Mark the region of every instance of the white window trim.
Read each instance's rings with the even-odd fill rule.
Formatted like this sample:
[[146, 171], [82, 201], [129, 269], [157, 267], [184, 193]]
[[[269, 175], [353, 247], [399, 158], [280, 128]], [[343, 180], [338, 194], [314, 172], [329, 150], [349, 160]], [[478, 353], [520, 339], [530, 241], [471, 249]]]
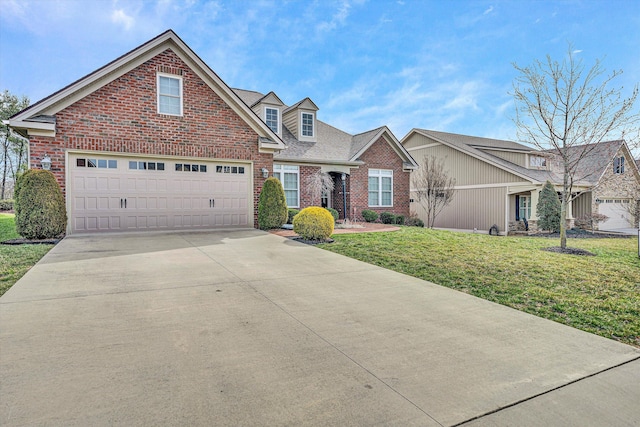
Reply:
[[[393, 170], [387, 169], [368, 169], [368, 178], [374, 177], [378, 179], [378, 203], [374, 205], [369, 204], [368, 207], [392, 208], [394, 199], [394, 187]], [[391, 205], [382, 205], [382, 177], [391, 177]], [[367, 182], [367, 199], [369, 195], [368, 179]]]
[[[616, 174], [624, 174], [625, 170], [625, 156], [619, 156], [614, 158], [613, 167], [613, 173]], [[617, 161], [617, 166], [616, 164]]]
[[264, 106], [264, 120], [266, 124], [267, 122], [267, 110], [272, 109], [270, 110], [275, 110], [277, 113], [277, 129], [276, 133], [281, 136], [282, 123], [281, 116], [281, 112], [279, 108], [271, 106]]
[[[312, 112], [305, 111], [301, 111], [300, 114], [300, 132], [299, 130], [301, 140], [310, 140], [315, 139], [316, 135], [316, 125], [315, 114]], [[312, 135], [304, 135], [303, 132], [303, 121], [304, 115], [310, 115], [312, 119]]]
[[[519, 205], [518, 207], [519, 217], [521, 221], [526, 218], [528, 220], [530, 220], [532, 212], [532, 197], [527, 195], [520, 195], [519, 198]], [[525, 214], [523, 217], [522, 212], [523, 207], [525, 210]], [[525, 206], [521, 206], [523, 205], [523, 201], [526, 201]]]
[[[183, 80], [182, 76], [177, 75], [158, 72], [156, 80], [157, 104], [157, 110], [158, 114], [180, 117], [183, 116], [183, 100], [184, 96], [183, 87]], [[160, 90], [160, 77], [164, 77], [179, 80], [179, 89], [180, 109], [180, 114], [175, 114], [163, 112], [160, 111], [160, 99], [161, 95]]]
[[[529, 155], [529, 167], [532, 168], [546, 168], [546, 163], [547, 163], [546, 159], [542, 156], [533, 155]], [[542, 164], [534, 164], [534, 162], [538, 162]]]
[[[300, 208], [300, 197], [301, 193], [300, 188], [300, 170], [299, 166], [279, 164], [274, 164], [273, 166], [274, 176], [276, 173], [280, 174], [281, 178], [280, 180], [282, 184], [284, 190], [284, 179], [282, 175], [285, 173], [290, 174], [296, 174], [297, 190], [297, 199], [298, 203], [295, 205], [290, 205], [287, 200], [287, 208]], [[285, 166], [289, 167], [291, 169], [284, 169]], [[285, 198], [286, 196], [286, 190], [285, 188]], [[295, 170], [292, 168], [296, 168]]]

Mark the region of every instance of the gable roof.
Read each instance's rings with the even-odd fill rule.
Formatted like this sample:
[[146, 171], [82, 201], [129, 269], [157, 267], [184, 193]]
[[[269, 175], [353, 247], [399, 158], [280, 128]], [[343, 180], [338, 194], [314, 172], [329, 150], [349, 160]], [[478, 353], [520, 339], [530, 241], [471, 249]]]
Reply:
[[[284, 149], [285, 145], [278, 135], [274, 133], [206, 63], [193, 52], [172, 30], [168, 30], [151, 40], [112, 61], [106, 65], [70, 84], [60, 90], [19, 112], [7, 120], [7, 124], [24, 136], [31, 132], [44, 132], [50, 136], [55, 136], [55, 120], [51, 118], [58, 112], [130, 71], [157, 55], [168, 49], [172, 50], [178, 56], [259, 135], [260, 146], [270, 151]], [[43, 116], [50, 119], [43, 121]]]
[[[282, 138], [288, 148], [274, 155], [275, 160], [350, 165], [354, 166], [363, 164], [358, 157], [382, 136], [389, 143], [402, 159], [406, 169], [416, 169], [418, 165], [389, 129], [384, 126], [356, 135], [352, 135], [334, 127], [316, 118], [316, 141], [299, 141], [283, 124], [282, 129]], [[266, 96], [258, 92], [239, 89], [233, 89], [240, 98], [246, 103], [255, 105]], [[285, 113], [299, 107], [306, 108], [311, 107], [317, 110], [317, 106], [308, 98], [304, 99], [289, 107], [284, 108]]]
[[483, 150], [492, 148], [513, 151], [518, 151], [524, 153], [534, 152], [534, 149], [518, 143], [510, 141], [485, 138], [414, 128], [402, 139], [402, 144], [414, 133], [419, 133], [438, 142], [462, 152], [529, 181], [536, 184], [546, 182], [547, 179], [555, 183], [562, 182], [561, 178], [552, 172], [544, 170], [534, 170], [523, 167], [489, 153]]
[[[616, 140], [612, 141], [605, 141], [595, 144], [587, 144], [569, 147], [564, 150], [568, 153], [569, 159], [575, 159], [582, 156], [582, 158], [577, 166], [575, 175], [576, 179], [583, 180], [588, 182], [593, 185], [597, 184], [605, 173], [607, 168], [611, 165], [614, 157], [621, 150], [625, 150], [628, 158], [632, 160], [628, 166], [638, 175], [639, 173], [638, 168], [624, 140]], [[554, 149], [545, 150], [543, 151], [557, 155], [558, 151]]]

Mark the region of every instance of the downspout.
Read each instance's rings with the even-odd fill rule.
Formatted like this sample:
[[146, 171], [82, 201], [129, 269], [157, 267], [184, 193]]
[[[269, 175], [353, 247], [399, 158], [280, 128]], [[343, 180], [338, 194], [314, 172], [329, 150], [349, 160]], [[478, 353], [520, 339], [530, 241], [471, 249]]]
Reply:
[[347, 212], [346, 193], [346, 174], [342, 173], [341, 177], [342, 181], [343, 197], [343, 219], [346, 220], [347, 218]]

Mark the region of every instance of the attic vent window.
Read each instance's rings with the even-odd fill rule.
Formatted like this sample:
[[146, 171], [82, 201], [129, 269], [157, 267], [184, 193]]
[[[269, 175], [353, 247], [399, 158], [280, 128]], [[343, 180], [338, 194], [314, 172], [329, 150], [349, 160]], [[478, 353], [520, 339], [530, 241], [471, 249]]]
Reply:
[[536, 168], [542, 167], [546, 167], [546, 160], [544, 157], [536, 156], [530, 156], [530, 167], [538, 167]]
[[616, 174], [623, 174], [624, 172], [624, 156], [620, 157], [616, 157], [614, 160], [613, 165], [613, 173]]
[[302, 118], [302, 136], [311, 137], [315, 136], [314, 135], [314, 127], [313, 118], [314, 118], [312, 113], [305, 113], [303, 112], [301, 116]]
[[182, 116], [183, 96], [183, 82], [181, 77], [158, 74], [157, 90], [158, 96], [158, 113], [163, 114], [179, 116]]

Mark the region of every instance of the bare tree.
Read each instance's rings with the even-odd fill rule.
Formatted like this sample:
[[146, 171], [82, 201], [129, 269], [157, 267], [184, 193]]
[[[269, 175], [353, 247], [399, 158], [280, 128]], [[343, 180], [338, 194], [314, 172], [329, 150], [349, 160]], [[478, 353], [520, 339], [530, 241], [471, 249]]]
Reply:
[[577, 175], [583, 161], [595, 150], [598, 144], [606, 140], [622, 138], [634, 131], [640, 117], [633, 109], [638, 93], [638, 85], [633, 89], [629, 98], [622, 98], [622, 89], [610, 89], [609, 85], [622, 71], [616, 71], [606, 76], [599, 59], [588, 71], [584, 66], [581, 59], [576, 59], [576, 53], [569, 43], [568, 54], [562, 62], [553, 61], [548, 54], [545, 62], [537, 60], [529, 67], [513, 66], [521, 73], [514, 83], [514, 95], [516, 102], [516, 122], [519, 139], [532, 144], [541, 149], [552, 150], [559, 162], [563, 178], [561, 198], [560, 242], [562, 248], [566, 249], [566, 229], [567, 207], [576, 196], [573, 192], [574, 184], [587, 177]]
[[437, 216], [453, 199], [455, 191], [455, 179], [448, 176], [447, 172], [444, 167], [444, 162], [438, 159], [434, 156], [425, 156], [419, 169], [411, 173], [412, 187], [412, 192], [415, 199], [423, 208], [426, 213], [426, 227], [433, 228]]
[[8, 184], [6, 179], [11, 178], [14, 183], [18, 173], [22, 170], [26, 168], [26, 153], [27, 141], [22, 137], [16, 134], [6, 125], [1, 121], [7, 119], [30, 105], [29, 99], [24, 96], [20, 98], [5, 90], [0, 96], [0, 133], [2, 153], [0, 155], [0, 162], [2, 171], [0, 195], [0, 199], [5, 199], [6, 191]]
[[332, 177], [327, 173], [318, 170], [318, 171], [308, 176], [305, 181], [305, 184], [310, 193], [311, 199], [313, 201], [320, 200], [323, 194], [330, 193], [334, 188], [334, 183]]

